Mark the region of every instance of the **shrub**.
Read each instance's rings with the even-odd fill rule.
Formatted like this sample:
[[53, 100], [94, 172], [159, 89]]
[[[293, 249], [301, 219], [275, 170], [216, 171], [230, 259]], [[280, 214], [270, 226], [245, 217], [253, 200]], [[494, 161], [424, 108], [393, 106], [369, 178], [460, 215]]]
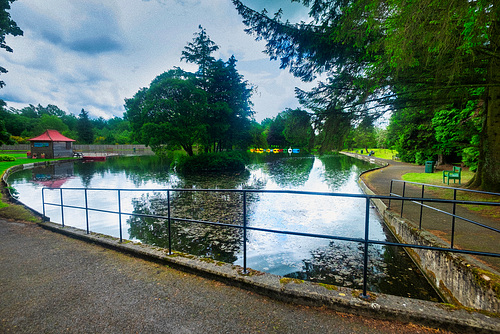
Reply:
[[212, 153], [207, 153], [189, 157], [187, 156], [182, 157], [178, 160], [177, 167], [179, 171], [187, 173], [200, 172], [209, 172], [232, 171], [241, 171], [245, 169], [245, 164], [247, 161], [247, 156], [241, 153], [233, 151], [228, 152]]
[[464, 149], [463, 150], [463, 161], [466, 166], [470, 167], [470, 171], [476, 172], [478, 165], [479, 149], [476, 147], [469, 147]]
[[0, 161], [16, 161], [16, 158], [12, 156], [6, 155], [0, 155]]

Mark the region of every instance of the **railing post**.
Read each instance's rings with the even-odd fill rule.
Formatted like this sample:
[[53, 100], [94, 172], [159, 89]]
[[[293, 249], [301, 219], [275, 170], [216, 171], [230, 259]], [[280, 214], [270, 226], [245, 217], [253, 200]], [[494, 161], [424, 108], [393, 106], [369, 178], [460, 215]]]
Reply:
[[63, 190], [64, 189], [60, 188], [60, 197], [61, 213], [61, 224], [63, 228], [64, 226], [64, 212], [63, 205], [64, 207], [63, 202]]
[[[452, 227], [451, 244], [451, 248], [455, 247], [454, 246], [454, 239], [455, 227], [455, 223], [456, 217], [455, 219], [456, 209], [456, 202], [453, 203], [452, 216]], [[455, 202], [456, 201], [457, 189], [454, 189], [454, 194], [453, 198]]]
[[422, 227], [422, 218], [423, 210], [423, 206], [424, 200], [423, 202], [424, 194], [424, 185], [422, 185], [421, 198], [422, 198], [420, 210], [419, 228], [421, 231]]
[[[400, 215], [402, 219], [403, 215], [404, 201], [404, 200], [405, 199], [401, 200], [401, 211]], [[405, 195], [406, 182], [403, 182], [403, 191], [402, 196], [404, 199]]]
[[85, 198], [85, 202], [86, 220], [86, 233], [89, 234], [89, 225], [88, 208], [88, 203], [87, 188], [84, 189]]
[[367, 293], [367, 280], [368, 272], [367, 274], [368, 268], [368, 250], [369, 242], [368, 244], [369, 236], [369, 215], [370, 201], [369, 197], [366, 197], [365, 218], [365, 225], [364, 248], [364, 253], [363, 276], [363, 294], [360, 296], [363, 298], [369, 298], [368, 294]]
[[45, 218], [46, 216], [45, 207], [44, 192], [45, 188], [42, 188], [42, 195], [41, 193], [42, 199], [42, 207], [43, 217]]
[[170, 196], [170, 190], [167, 190], [167, 200], [168, 218], [168, 239], [169, 255], [173, 254], [172, 253], [172, 247], [171, 228], [171, 215]]
[[[390, 187], [389, 196], [392, 197], [393, 185], [393, 181], [391, 178]], [[391, 199], [389, 199], [388, 205], [388, 209], [390, 209], [391, 205]]]
[[120, 244], [123, 241], [122, 236], [122, 223], [121, 206], [121, 192], [118, 188], [118, 203], [119, 221], [119, 226]]
[[247, 221], [246, 200], [246, 192], [247, 191], [243, 190], [243, 273], [246, 274], [247, 272], [247, 245]]

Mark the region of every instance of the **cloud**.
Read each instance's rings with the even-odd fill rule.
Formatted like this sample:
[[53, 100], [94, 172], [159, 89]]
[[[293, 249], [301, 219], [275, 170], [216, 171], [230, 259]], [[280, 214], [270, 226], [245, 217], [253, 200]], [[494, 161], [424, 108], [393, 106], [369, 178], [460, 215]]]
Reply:
[[[16, 8], [16, 13], [23, 13], [17, 16], [18, 25], [27, 30], [35, 37], [45, 41], [50, 44], [69, 50], [90, 55], [95, 55], [100, 53], [115, 52], [123, 50], [126, 39], [118, 24], [118, 18], [112, 4], [105, 5], [99, 2], [91, 1], [84, 2], [80, 1], [66, 2], [66, 5], [61, 5], [58, 1], [48, 0], [43, 6], [39, 4], [32, 7], [28, 4], [23, 4], [21, 9]], [[49, 7], [56, 8], [56, 11], [46, 11]]]
[[[75, 0], [32, 0], [13, 2], [11, 15], [24, 32], [24, 36], [8, 37], [8, 44], [14, 48], [14, 54], [0, 52], [0, 63], [10, 71], [1, 77], [8, 85], [0, 91], [0, 96], [11, 106], [18, 108], [31, 104], [53, 104], [68, 112], [78, 115], [83, 107], [94, 117], [104, 117], [123, 116], [124, 99], [132, 97], [141, 87], [148, 86], [156, 76], [176, 66], [194, 72], [197, 66], [180, 61], [181, 52], [197, 31], [200, 24], [204, 27], [212, 40], [221, 47], [214, 56], [226, 60], [234, 54], [238, 61], [237, 68], [250, 83], [258, 86], [259, 93], [253, 97], [257, 120], [274, 116], [286, 107], [295, 107], [294, 87], [303, 84], [285, 71], [279, 70], [279, 62], [269, 61], [269, 57], [262, 52], [266, 42], [256, 42], [253, 37], [244, 32], [245, 27], [231, 2], [227, 0]], [[289, 0], [270, 1], [248, 0], [249, 6], [287, 6], [285, 13], [298, 16], [302, 15], [297, 6], [289, 5]]]

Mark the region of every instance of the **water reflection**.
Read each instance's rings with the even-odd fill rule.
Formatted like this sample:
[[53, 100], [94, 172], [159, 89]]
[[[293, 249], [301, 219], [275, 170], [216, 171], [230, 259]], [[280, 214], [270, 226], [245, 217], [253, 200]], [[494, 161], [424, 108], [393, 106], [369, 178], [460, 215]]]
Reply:
[[[126, 157], [109, 159], [105, 162], [78, 163], [41, 170], [26, 170], [12, 175], [8, 180], [19, 192], [21, 201], [41, 211], [40, 193], [45, 181], [60, 182], [59, 186], [72, 187], [139, 189], [135, 192], [121, 192], [121, 212], [167, 216], [169, 204], [173, 221], [171, 225], [172, 246], [174, 250], [212, 258], [229, 263], [242, 264], [242, 229], [189, 223], [182, 220], [188, 219], [237, 225], [243, 224], [243, 199], [241, 193], [195, 191], [174, 191], [170, 193], [170, 204], [165, 191], [150, 191], [146, 189], [289, 189], [322, 192], [361, 193], [356, 181], [360, 173], [371, 167], [368, 163], [342, 155], [321, 157], [303, 156], [254, 155], [252, 163], [244, 173], [230, 174], [180, 175], [171, 170], [168, 163], [156, 157]], [[306, 279], [320, 282], [360, 288], [363, 249], [355, 243], [249, 231], [247, 235], [248, 267], [284, 276]], [[249, 193], [247, 197], [247, 218], [248, 226], [358, 238], [364, 237], [365, 199], [320, 196], [262, 193]], [[370, 290], [425, 299], [437, 299], [436, 295], [401, 249], [370, 245]], [[128, 216], [123, 232], [124, 238], [164, 247], [168, 246], [167, 220], [147, 217]], [[89, 214], [90, 230], [114, 236], [119, 236], [117, 215], [93, 212]], [[117, 192], [89, 192], [89, 207], [98, 209], [117, 210]], [[370, 239], [385, 240], [389, 238], [375, 211], [370, 210]], [[85, 229], [85, 210], [68, 209], [64, 215], [71, 218], [66, 224]], [[84, 202], [83, 192], [65, 190], [64, 204], [80, 205]], [[60, 208], [54, 207], [46, 211], [53, 222], [61, 222]], [[59, 192], [47, 193], [47, 199], [59, 204]]]

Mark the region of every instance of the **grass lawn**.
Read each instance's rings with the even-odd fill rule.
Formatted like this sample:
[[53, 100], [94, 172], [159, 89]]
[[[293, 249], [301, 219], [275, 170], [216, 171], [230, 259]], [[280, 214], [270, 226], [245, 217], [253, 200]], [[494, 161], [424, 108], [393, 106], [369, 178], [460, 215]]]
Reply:
[[7, 169], [17, 165], [28, 164], [26, 163], [42, 162], [49, 161], [62, 160], [66, 160], [71, 159], [73, 158], [69, 158], [47, 159], [28, 159], [26, 153], [7, 153], [0, 151], [0, 155], [7, 155], [15, 157], [17, 159], [14, 161], [4, 161], [0, 162], [0, 175], [4, 175], [3, 174]]
[[[407, 181], [448, 187], [448, 183], [443, 183], [442, 176], [442, 171], [437, 171], [433, 173], [408, 173], [403, 175], [401, 179]], [[476, 201], [498, 202], [500, 200], [499, 196], [475, 193], [471, 192], [457, 191], [457, 200]], [[494, 218], [500, 218], [500, 207], [477, 205], [463, 205], [468, 209], [486, 216]], [[428, 192], [434, 196], [445, 199], [453, 199], [453, 194], [455, 192], [451, 189], [435, 188], [426, 188], [426, 192]], [[461, 184], [450, 182], [449, 187], [459, 188], [464, 188], [464, 185], [473, 178], [474, 173], [467, 170], [463, 170]]]
[[[0, 216], [11, 219], [15, 219], [27, 221], [36, 221], [37, 219], [26, 209], [22, 206], [18, 205], [12, 205], [7, 203], [6, 193], [3, 190], [0, 194]], [[47, 159], [28, 159], [26, 153], [13, 153], [2, 151], [0, 151], [0, 155], [7, 155], [15, 157], [17, 159], [14, 161], [4, 161], [0, 162], [0, 176], [3, 176], [6, 170], [14, 166], [19, 165], [30, 163], [39, 162], [51, 161], [58, 160], [66, 160], [69, 158]]]
[[[396, 156], [398, 152], [394, 150], [386, 149], [369, 149], [371, 152], [372, 150], [375, 152], [374, 157], [391, 160]], [[361, 149], [365, 152], [361, 155], [365, 155], [368, 156], [368, 154], [365, 149], [357, 148], [356, 148], [352, 150], [344, 150], [345, 152], [362, 154], [361, 153]]]
[[[437, 185], [444, 186], [448, 186], [448, 184], [443, 182], [442, 171], [437, 171], [433, 173], [408, 173], [403, 175], [402, 179], [406, 181], [422, 183]], [[463, 170], [462, 173], [461, 185], [463, 185], [470, 181], [474, 175], [474, 173], [467, 170]], [[452, 179], [450, 182], [450, 187], [459, 187], [458, 180], [454, 185]]]

